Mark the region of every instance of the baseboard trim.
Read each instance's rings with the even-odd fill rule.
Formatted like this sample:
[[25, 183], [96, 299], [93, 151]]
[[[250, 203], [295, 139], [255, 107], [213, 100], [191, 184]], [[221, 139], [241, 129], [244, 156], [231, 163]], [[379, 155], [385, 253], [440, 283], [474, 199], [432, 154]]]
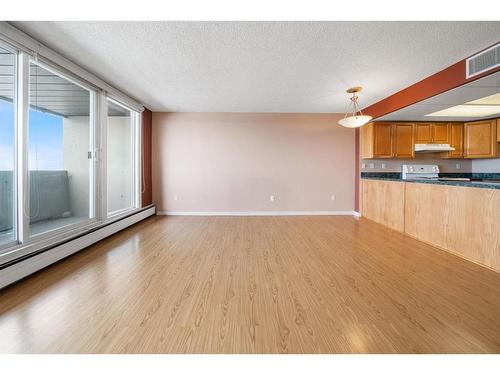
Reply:
[[0, 272], [0, 289], [26, 277], [33, 273], [77, 252], [105, 238], [155, 214], [155, 206], [149, 208], [105, 226], [90, 233], [69, 241], [40, 254], [36, 255], [7, 267]]
[[157, 211], [157, 215], [176, 216], [358, 216], [359, 214], [354, 211], [209, 211], [196, 212], [192, 211]]

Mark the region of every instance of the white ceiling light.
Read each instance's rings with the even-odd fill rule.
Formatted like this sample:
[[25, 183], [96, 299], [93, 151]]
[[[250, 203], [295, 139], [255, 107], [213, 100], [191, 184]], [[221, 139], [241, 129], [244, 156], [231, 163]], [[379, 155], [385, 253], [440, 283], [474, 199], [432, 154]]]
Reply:
[[438, 117], [472, 117], [470, 118], [478, 117], [482, 117], [491, 116], [500, 113], [500, 106], [490, 105], [458, 105], [449, 108], [425, 115], [425, 116]]
[[[363, 115], [361, 110], [359, 109], [358, 100], [358, 96], [355, 94], [362, 90], [362, 87], [356, 87], [350, 88], [345, 92], [352, 94], [351, 101], [348, 108], [348, 112], [345, 114], [344, 118], [338, 121], [339, 125], [349, 128], [357, 128], [362, 126], [368, 123], [373, 117], [367, 115]], [[349, 112], [349, 107], [350, 109], [352, 105], [352, 112]]]
[[464, 104], [473, 105], [495, 105], [500, 106], [500, 93], [499, 93], [488, 96], [472, 101], [466, 103]]
[[492, 95], [468, 102], [462, 105], [458, 105], [438, 111], [426, 115], [424, 116], [445, 117], [483, 117], [495, 115], [500, 113], [500, 93]]

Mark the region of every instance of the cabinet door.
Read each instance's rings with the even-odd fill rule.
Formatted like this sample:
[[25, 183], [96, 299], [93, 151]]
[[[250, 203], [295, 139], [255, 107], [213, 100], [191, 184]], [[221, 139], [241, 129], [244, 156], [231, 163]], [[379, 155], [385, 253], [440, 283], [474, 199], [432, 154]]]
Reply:
[[448, 123], [434, 123], [431, 128], [432, 130], [432, 143], [442, 144], [449, 143], [448, 132], [448, 127], [449, 127]]
[[497, 156], [496, 131], [496, 120], [485, 120], [483, 121], [470, 122], [464, 124], [464, 158], [493, 158]]
[[432, 124], [430, 123], [417, 123], [415, 126], [415, 143], [422, 144], [432, 143]]
[[[496, 128], [497, 136], [497, 142], [500, 142], [500, 118], [496, 120], [496, 127], [497, 129]], [[499, 147], [500, 147], [500, 146], [496, 145]]]
[[444, 153], [443, 158], [463, 158], [464, 144], [463, 135], [464, 123], [450, 123], [448, 129], [448, 135], [449, 143], [451, 147], [455, 148], [455, 151], [452, 151]]
[[375, 123], [373, 130], [374, 143], [373, 148], [373, 158], [390, 158], [393, 156], [393, 152], [392, 145], [393, 145], [392, 138], [392, 123]]
[[414, 124], [410, 123], [395, 123], [393, 128], [394, 146], [394, 157], [399, 158], [414, 158]]
[[360, 134], [361, 156], [362, 159], [369, 159], [373, 158], [373, 141], [374, 143], [373, 134], [373, 129], [374, 125], [372, 122], [361, 127]]

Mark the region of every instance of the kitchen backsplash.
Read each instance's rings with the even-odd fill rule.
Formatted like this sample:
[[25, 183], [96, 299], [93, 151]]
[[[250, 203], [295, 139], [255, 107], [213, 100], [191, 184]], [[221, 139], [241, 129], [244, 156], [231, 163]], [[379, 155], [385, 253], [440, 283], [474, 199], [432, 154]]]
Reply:
[[500, 173], [500, 158], [496, 158], [498, 159], [477, 159], [472, 161], [472, 172], [479, 173]]
[[[451, 173], [468, 173], [472, 172], [472, 160], [456, 159], [443, 159], [437, 158], [432, 152], [427, 154], [419, 154], [413, 159], [361, 159], [360, 164], [360, 168], [361, 172], [401, 172], [401, 164], [437, 164], [440, 168], [440, 172]], [[500, 163], [500, 159], [493, 159], [495, 160]]]

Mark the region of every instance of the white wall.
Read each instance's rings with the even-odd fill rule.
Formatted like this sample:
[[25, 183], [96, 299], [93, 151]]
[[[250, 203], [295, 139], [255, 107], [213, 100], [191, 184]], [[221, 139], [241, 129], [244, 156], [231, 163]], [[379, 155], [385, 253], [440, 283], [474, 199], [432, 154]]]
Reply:
[[500, 173], [500, 158], [495, 158], [497, 159], [477, 159], [472, 161], [472, 172], [477, 173]]

